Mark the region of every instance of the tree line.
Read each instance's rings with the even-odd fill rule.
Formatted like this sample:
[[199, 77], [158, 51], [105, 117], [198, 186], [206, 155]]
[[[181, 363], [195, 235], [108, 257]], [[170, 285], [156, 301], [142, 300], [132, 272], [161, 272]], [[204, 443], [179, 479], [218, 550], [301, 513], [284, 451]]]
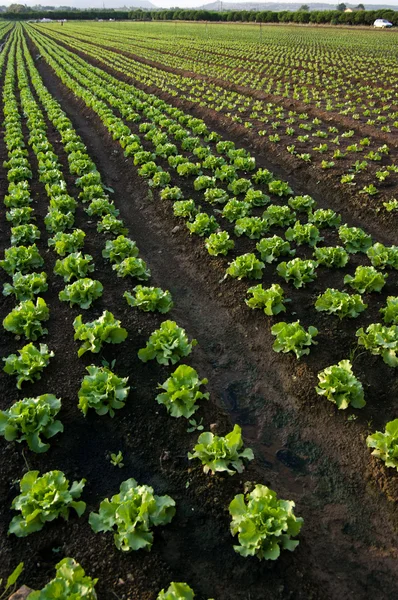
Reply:
[[70, 20], [95, 20], [102, 19], [107, 20], [111, 18], [117, 20], [152, 20], [157, 21], [170, 20], [224, 22], [284, 23], [321, 24], [372, 25], [375, 20], [381, 18], [387, 19], [394, 25], [398, 25], [398, 11], [387, 9], [371, 10], [358, 10], [351, 12], [344, 12], [340, 10], [312, 11], [305, 10], [291, 11], [224, 11], [190, 10], [176, 9], [152, 11], [138, 9], [133, 11], [113, 10], [65, 10], [8, 12], [1, 13], [1, 18], [8, 20], [24, 20], [48, 18], [55, 20], [65, 19]]

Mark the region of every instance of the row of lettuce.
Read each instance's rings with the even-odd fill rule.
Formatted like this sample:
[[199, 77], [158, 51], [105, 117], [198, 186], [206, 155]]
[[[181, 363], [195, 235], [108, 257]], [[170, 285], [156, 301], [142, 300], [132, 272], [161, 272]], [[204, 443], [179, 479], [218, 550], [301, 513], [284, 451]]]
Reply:
[[[18, 388], [41, 377], [53, 354], [45, 343], [34, 344], [48, 332], [44, 326], [51, 314], [45, 300], [39, 295], [47, 291], [47, 273], [41, 270], [45, 262], [34, 242], [42, 235], [36, 224], [29, 182], [33, 176], [23, 132], [20, 107], [15, 90], [18, 84], [21, 108], [26, 116], [30, 145], [37, 159], [39, 180], [43, 183], [49, 200], [49, 209], [44, 223], [51, 236], [48, 244], [59, 257], [53, 271], [68, 283], [59, 298], [86, 310], [102, 293], [102, 283], [87, 277], [94, 269], [92, 257], [83, 253], [85, 232], [74, 227], [77, 201], [68, 193], [60, 162], [47, 136], [46, 120], [31, 89], [32, 85], [50, 120], [57, 130], [68, 157], [69, 168], [80, 191], [79, 200], [87, 204], [86, 213], [98, 219], [97, 228], [108, 236], [102, 255], [111, 262], [118, 276], [140, 281], [149, 279], [151, 272], [140, 257], [135, 242], [126, 236], [127, 230], [114, 204], [106, 193], [100, 175], [85, 146], [62, 109], [45, 88], [20, 33], [16, 30], [7, 44], [7, 64], [3, 90], [5, 141], [9, 157], [5, 164], [10, 188], [4, 198], [7, 219], [11, 224], [11, 243], [0, 264], [13, 281], [4, 285], [5, 294], [14, 296], [18, 304], [2, 321], [6, 331], [26, 339], [28, 343], [15, 354], [4, 357], [5, 372], [15, 377]], [[256, 485], [252, 491], [235, 496], [230, 505], [231, 533], [238, 536], [239, 544], [234, 547], [238, 554], [276, 560], [282, 548], [293, 550], [299, 542], [295, 539], [303, 521], [293, 514], [294, 503], [278, 499], [275, 493], [264, 485]], [[123, 551], [150, 549], [153, 541], [153, 527], [170, 523], [175, 513], [175, 501], [169, 496], [156, 496], [151, 486], [141, 485], [131, 478], [121, 484], [119, 493], [102, 501], [98, 513], [92, 512], [88, 520], [94, 532], [113, 532], [116, 547]], [[41, 529], [46, 523], [60, 517], [67, 520], [72, 509], [81, 517], [87, 506], [80, 498], [85, 484], [84, 479], [70, 483], [62, 471], [54, 470], [41, 475], [39, 471], [28, 471], [20, 480], [20, 494], [13, 500], [12, 509], [18, 513], [10, 522], [9, 533], [22, 538]], [[24, 398], [0, 413], [0, 432], [7, 441], [26, 442], [31, 451], [41, 453], [49, 450], [48, 440], [63, 431], [63, 425], [57, 418], [62, 401], [49, 392], [35, 398]], [[102, 415], [112, 415], [124, 406], [129, 393], [128, 378], [121, 378], [108, 367], [88, 366], [79, 393], [79, 407], [84, 416], [91, 409]], [[205, 473], [225, 472], [232, 474], [244, 470], [244, 460], [253, 460], [253, 452], [248, 448], [244, 449], [240, 428], [236, 425], [231, 433], [219, 437], [208, 431], [201, 434], [188, 458], [201, 460]], [[171, 416], [190, 418], [199, 407], [197, 402], [210, 396], [201, 389], [207, 382], [191, 367], [182, 363], [162, 385], [157, 400]], [[184, 330], [173, 321], [165, 320], [137, 355], [143, 361], [155, 360], [160, 364], [173, 365], [190, 354], [196, 340], [189, 340]], [[104, 344], [122, 344], [129, 334], [113, 314], [106, 310], [96, 320], [86, 323], [79, 314], [74, 321], [75, 340], [80, 341], [78, 357], [86, 352], [99, 353]], [[95, 599], [94, 581], [85, 576], [83, 569], [72, 558], [66, 558], [57, 565], [56, 577], [40, 591], [32, 592], [29, 598], [51, 598], [56, 588], [67, 598], [72, 593]], [[171, 294], [163, 289], [139, 285], [124, 294], [129, 305], [145, 311], [169, 312], [173, 305]], [[187, 584], [173, 582], [168, 590], [160, 592], [158, 598], [193, 598], [193, 592]], [[265, 531], [260, 523], [272, 513], [276, 526]], [[256, 535], [246, 540], [245, 532], [249, 526], [257, 531]], [[5, 54], [0, 57], [2, 69], [6, 58]]]
[[[333, 269], [344, 268], [354, 254], [366, 255], [372, 266], [359, 265], [353, 275], [345, 275], [343, 283], [353, 287], [357, 294], [329, 288], [316, 299], [315, 309], [342, 318], [357, 318], [367, 307], [362, 295], [381, 291], [387, 282], [386, 268], [396, 270], [398, 265], [398, 248], [377, 243], [362, 229], [341, 224], [341, 217], [330, 209], [317, 209], [315, 200], [308, 196], [295, 196], [287, 183], [277, 179], [266, 169], [256, 169], [256, 161], [248, 152], [210, 131], [203, 122], [190, 116], [158, 99], [119, 81], [61, 48], [49, 43], [43, 46], [43, 38], [32, 33], [35, 43], [65, 84], [98, 114], [110, 133], [122, 146], [126, 157], [133, 156], [139, 175], [148, 180], [152, 189], [160, 189], [160, 199], [173, 201], [173, 212], [177, 217], [186, 219], [189, 232], [205, 237], [205, 245], [211, 255], [226, 255], [234, 248], [235, 242], [226, 230], [222, 230], [214, 214], [220, 215], [233, 224], [235, 235], [260, 240], [256, 245], [261, 260], [253, 253], [246, 253], [231, 261], [226, 271], [228, 277], [262, 279], [265, 267], [281, 257], [292, 255], [297, 251], [291, 248], [290, 242], [311, 247], [314, 255], [311, 259], [296, 258], [278, 263], [277, 274], [296, 288], [302, 288], [316, 279], [318, 266]], [[341, 408], [353, 407], [359, 408], [365, 405], [363, 385], [353, 373], [351, 361], [344, 359], [319, 373], [317, 391]], [[384, 321], [357, 330], [358, 343], [393, 367], [397, 365], [396, 349], [398, 341], [397, 298], [390, 295], [381, 311]], [[294, 352], [297, 358], [309, 353], [319, 331], [311, 325], [306, 329], [297, 321], [292, 323], [281, 322], [274, 325], [271, 331], [277, 337], [273, 348], [278, 352]], [[247, 305], [260, 309], [270, 316], [285, 312], [288, 299], [279, 283], [266, 289], [260, 284], [248, 289]], [[193, 199], [184, 199], [185, 190], [198, 193], [214, 213], [200, 212]], [[386, 459], [394, 443], [389, 434], [390, 424], [385, 435], [375, 434], [378, 439], [382, 436], [384, 446], [374, 451]], [[336, 231], [341, 246], [322, 246], [321, 230]], [[264, 237], [274, 227], [283, 228], [285, 239], [280, 236]], [[255, 209], [268, 205], [261, 217], [249, 216]], [[271, 203], [269, 194], [279, 197], [284, 205]], [[265, 187], [267, 193], [253, 186]], [[374, 445], [374, 435], [367, 442]], [[179, 186], [172, 185], [177, 177]], [[133, 125], [138, 133], [131, 133]], [[239, 177], [242, 170], [246, 177]]]
[[[276, 40], [271, 38], [267, 44], [267, 58], [247, 41], [243, 42], [243, 50], [217, 42], [214, 54], [198, 40], [189, 38], [189, 42], [179, 38], [177, 43], [161, 32], [159, 46], [154, 47], [151, 39], [139, 30], [132, 41], [129, 29], [118, 31], [99, 30], [97, 26], [83, 24], [75, 26], [72, 37], [62, 29], [37, 26], [45, 35], [62, 42], [98, 61], [98, 45], [101, 47], [100, 63], [146, 85], [218, 112], [270, 142], [276, 150], [295, 157], [298, 165], [303, 162], [328, 172], [329, 181], [332, 175], [336, 186], [343, 186], [351, 192], [356, 191], [367, 199], [382, 194], [386, 197], [384, 207], [387, 211], [397, 209], [397, 201], [391, 194], [391, 188], [396, 182], [396, 169], [393, 145], [385, 143], [377, 130], [379, 126], [382, 134], [395, 132], [398, 121], [388, 122], [379, 105], [369, 99], [369, 106], [366, 111], [368, 130], [364, 136], [359, 125], [359, 115], [354, 112], [351, 127], [335, 115], [335, 109], [330, 99], [325, 107], [331, 117], [326, 120], [320, 103], [307, 98], [308, 110], [281, 104], [279, 96], [288, 97], [289, 82], [294, 73], [302, 73], [305, 65], [295, 61], [296, 47], [285, 42], [283, 37], [279, 40], [288, 56], [277, 49]], [[260, 98], [255, 92], [271, 82], [281, 67], [287, 72], [279, 87], [270, 97]], [[256, 84], [249, 85], [241, 79], [247, 72], [247, 53], [250, 49], [251, 63], [256, 64]], [[344, 77], [346, 90], [348, 74], [339, 72], [329, 78], [340, 90], [342, 86], [340, 77]], [[224, 63], [226, 51], [234, 67], [230, 75]], [[262, 78], [257, 72], [266, 62], [267, 76]], [[208, 77], [225, 77], [227, 71], [228, 83], [223, 80], [216, 83]], [[212, 73], [210, 61], [215, 61], [220, 72]], [[370, 65], [364, 56], [360, 62], [364, 70]], [[301, 69], [293, 69], [290, 64], [301, 64]], [[345, 120], [351, 113], [347, 110], [342, 113]], [[188, 70], [195, 71], [195, 77], [189, 75]], [[310, 62], [314, 69], [319, 61]], [[369, 135], [370, 126], [374, 131], [374, 136]], [[353, 87], [359, 84], [354, 77]], [[318, 75], [324, 81], [324, 73]], [[367, 81], [373, 80], [370, 73]], [[190, 43], [190, 51], [185, 47]]]

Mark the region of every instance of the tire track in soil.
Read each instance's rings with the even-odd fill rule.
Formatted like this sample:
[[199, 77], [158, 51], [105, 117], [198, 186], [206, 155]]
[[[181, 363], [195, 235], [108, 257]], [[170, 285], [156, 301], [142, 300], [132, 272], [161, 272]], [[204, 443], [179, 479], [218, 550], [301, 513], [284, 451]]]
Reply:
[[[250, 319], [234, 302], [234, 290], [226, 293], [217, 283], [218, 272], [206, 258], [200, 246], [181, 232], [171, 237], [168, 233], [175, 222], [162, 205], [148, 202], [146, 188], [96, 118], [58, 82], [53, 73], [43, 62], [38, 62], [38, 68], [51, 93], [61, 102], [105, 177], [105, 183], [114, 188], [118, 205], [126, 195], [129, 200], [121, 205], [122, 216], [127, 222], [144, 258], [148, 260], [155, 278], [177, 296], [176, 320], [200, 341], [197, 353], [200, 369], [218, 389], [219, 399], [238, 422], [246, 423], [245, 431], [248, 445], [255, 447], [256, 454], [268, 469], [264, 470], [264, 478], [274, 482], [282, 497], [284, 491], [298, 501], [297, 513], [307, 515], [305, 539], [305, 564], [311, 568], [312, 576], [326, 586], [320, 597], [365, 598], [365, 584], [380, 595], [380, 585], [384, 590], [384, 598], [392, 598], [396, 590], [392, 555], [388, 548], [394, 537], [391, 525], [389, 508], [374, 489], [366, 490], [366, 482], [352, 474], [358, 466], [360, 474], [364, 472], [363, 456], [352, 460], [358, 448], [356, 444], [345, 460], [349, 473], [318, 457], [326, 448], [342, 462], [351, 434], [346, 432], [343, 442], [338, 440], [341, 429], [334, 420], [324, 422], [319, 432], [315, 431], [325, 417], [319, 409], [308, 418], [292, 394], [293, 390], [284, 373], [276, 371], [282, 362], [263, 347], [263, 333], [258, 331], [258, 321]], [[301, 457], [289, 451], [289, 441], [296, 436], [296, 448], [302, 445]], [[371, 529], [366, 543], [363, 536], [366, 527]], [[229, 383], [227, 395], [222, 399], [222, 389]], [[196, 268], [202, 260], [208, 270]], [[275, 450], [279, 450], [279, 460], [275, 460]], [[296, 585], [293, 597], [300, 593]], [[210, 287], [215, 295], [209, 298]], [[327, 474], [320, 475], [322, 467]], [[322, 448], [318, 443], [323, 436]], [[231, 383], [231, 371], [235, 377]]]

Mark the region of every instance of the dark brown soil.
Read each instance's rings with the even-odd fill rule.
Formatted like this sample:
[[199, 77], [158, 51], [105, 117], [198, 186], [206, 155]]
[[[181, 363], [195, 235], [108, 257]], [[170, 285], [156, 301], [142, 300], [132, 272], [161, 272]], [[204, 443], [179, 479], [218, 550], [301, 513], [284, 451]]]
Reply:
[[[186, 457], [198, 434], [186, 432], [186, 422], [171, 419], [155, 401], [156, 389], [172, 369], [138, 361], [137, 352], [164, 318], [135, 311], [127, 306], [121, 294], [135, 284], [117, 278], [100, 254], [105, 242], [80, 206], [75, 223], [87, 232], [85, 250], [94, 256], [96, 277], [104, 283], [104, 295], [83, 317], [89, 320], [110, 309], [129, 332], [128, 340], [120, 345], [105, 348], [102, 354], [77, 358], [77, 344], [73, 340], [73, 318], [81, 312], [57, 301], [62, 282], [51, 273], [56, 256], [47, 250], [44, 222], [47, 201], [43, 186], [38, 183], [34, 155], [29, 156], [36, 173], [32, 182], [36, 213], [43, 237], [40, 243], [51, 285], [44, 297], [52, 310], [47, 344], [57, 353], [41, 380], [17, 393], [13, 379], [1, 373], [2, 409], [21, 397], [53, 392], [64, 401], [60, 417], [66, 429], [51, 442], [51, 449], [45, 455], [34, 455], [21, 446], [2, 442], [1, 487], [1, 576], [8, 575], [19, 559], [25, 562], [24, 582], [38, 589], [53, 575], [53, 565], [63, 556], [74, 556], [91, 576], [99, 577], [99, 599], [155, 600], [158, 591], [172, 581], [188, 581], [200, 599], [210, 598], [326, 600], [376, 597], [391, 600], [397, 596], [396, 569], [397, 518], [394, 502], [398, 496], [398, 477], [371, 458], [363, 441], [369, 428], [380, 427], [397, 412], [395, 375], [379, 360], [359, 355], [355, 368], [369, 383], [367, 407], [352, 421], [314, 394], [315, 372], [347, 354], [356, 324], [344, 330], [330, 318], [320, 320], [321, 339], [318, 349], [305, 362], [273, 353], [269, 320], [244, 306], [245, 283], [221, 282], [227, 261], [210, 259], [201, 240], [189, 238], [184, 226], [171, 234], [176, 224], [168, 205], [151, 196], [130, 161], [125, 159], [119, 145], [111, 139], [97, 117], [64, 87], [43, 60], [36, 64], [50, 92], [57, 98], [83, 140], [102, 175], [104, 183], [114, 189], [115, 203], [152, 272], [151, 283], [171, 290], [176, 306], [169, 315], [200, 342], [187, 362], [209, 379], [210, 403], [202, 402], [198, 415], [207, 427], [214, 422], [219, 433], [227, 433], [235, 422], [241, 423], [247, 445], [253, 448], [257, 460], [239, 477], [208, 477]], [[18, 490], [17, 481], [27, 469], [26, 460], [30, 469], [62, 469], [69, 479], [88, 479], [83, 495], [89, 510], [97, 510], [100, 500], [117, 492], [120, 482], [130, 477], [153, 486], [157, 494], [169, 493], [177, 502], [177, 514], [171, 524], [157, 531], [151, 553], [123, 554], [115, 549], [111, 535], [93, 535], [86, 516], [47, 524], [43, 530], [24, 539], [5, 536], [12, 513], [10, 505]], [[296, 500], [296, 511], [305, 520], [297, 551], [283, 554], [275, 564], [240, 558], [233, 550], [227, 506], [234, 495], [242, 491], [245, 480], [270, 485], [282, 497]], [[85, 420], [77, 408], [77, 392], [86, 364], [99, 364], [102, 357], [116, 361], [115, 372], [129, 377], [133, 389], [125, 407], [112, 419], [89, 414]], [[0, 343], [2, 357], [22, 345], [5, 332]], [[289, 295], [304, 322], [308, 307], [300, 295], [289, 288]], [[64, 165], [66, 160], [56, 131], [49, 124], [49, 138]], [[123, 451], [125, 468], [118, 470], [109, 463], [109, 452]], [[311, 294], [330, 285], [330, 273], [322, 272]], [[1, 211], [2, 248], [8, 247], [9, 227]], [[1, 319], [11, 310], [13, 303], [7, 298], [0, 302]], [[6, 156], [3, 134], [0, 139], [0, 166]], [[0, 189], [6, 189], [5, 171], [0, 167]], [[70, 190], [74, 193], [73, 180], [64, 171]], [[369, 314], [370, 323], [376, 311], [376, 305]], [[248, 148], [246, 138], [239, 143]], [[397, 282], [391, 273], [392, 287]]]

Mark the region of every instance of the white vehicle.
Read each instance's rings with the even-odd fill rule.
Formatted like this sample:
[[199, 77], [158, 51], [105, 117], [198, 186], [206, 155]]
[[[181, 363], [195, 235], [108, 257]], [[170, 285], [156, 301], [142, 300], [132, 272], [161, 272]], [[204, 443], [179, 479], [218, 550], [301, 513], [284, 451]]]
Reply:
[[388, 28], [393, 26], [392, 23], [385, 19], [376, 19], [373, 25], [375, 27], [384, 28]]

